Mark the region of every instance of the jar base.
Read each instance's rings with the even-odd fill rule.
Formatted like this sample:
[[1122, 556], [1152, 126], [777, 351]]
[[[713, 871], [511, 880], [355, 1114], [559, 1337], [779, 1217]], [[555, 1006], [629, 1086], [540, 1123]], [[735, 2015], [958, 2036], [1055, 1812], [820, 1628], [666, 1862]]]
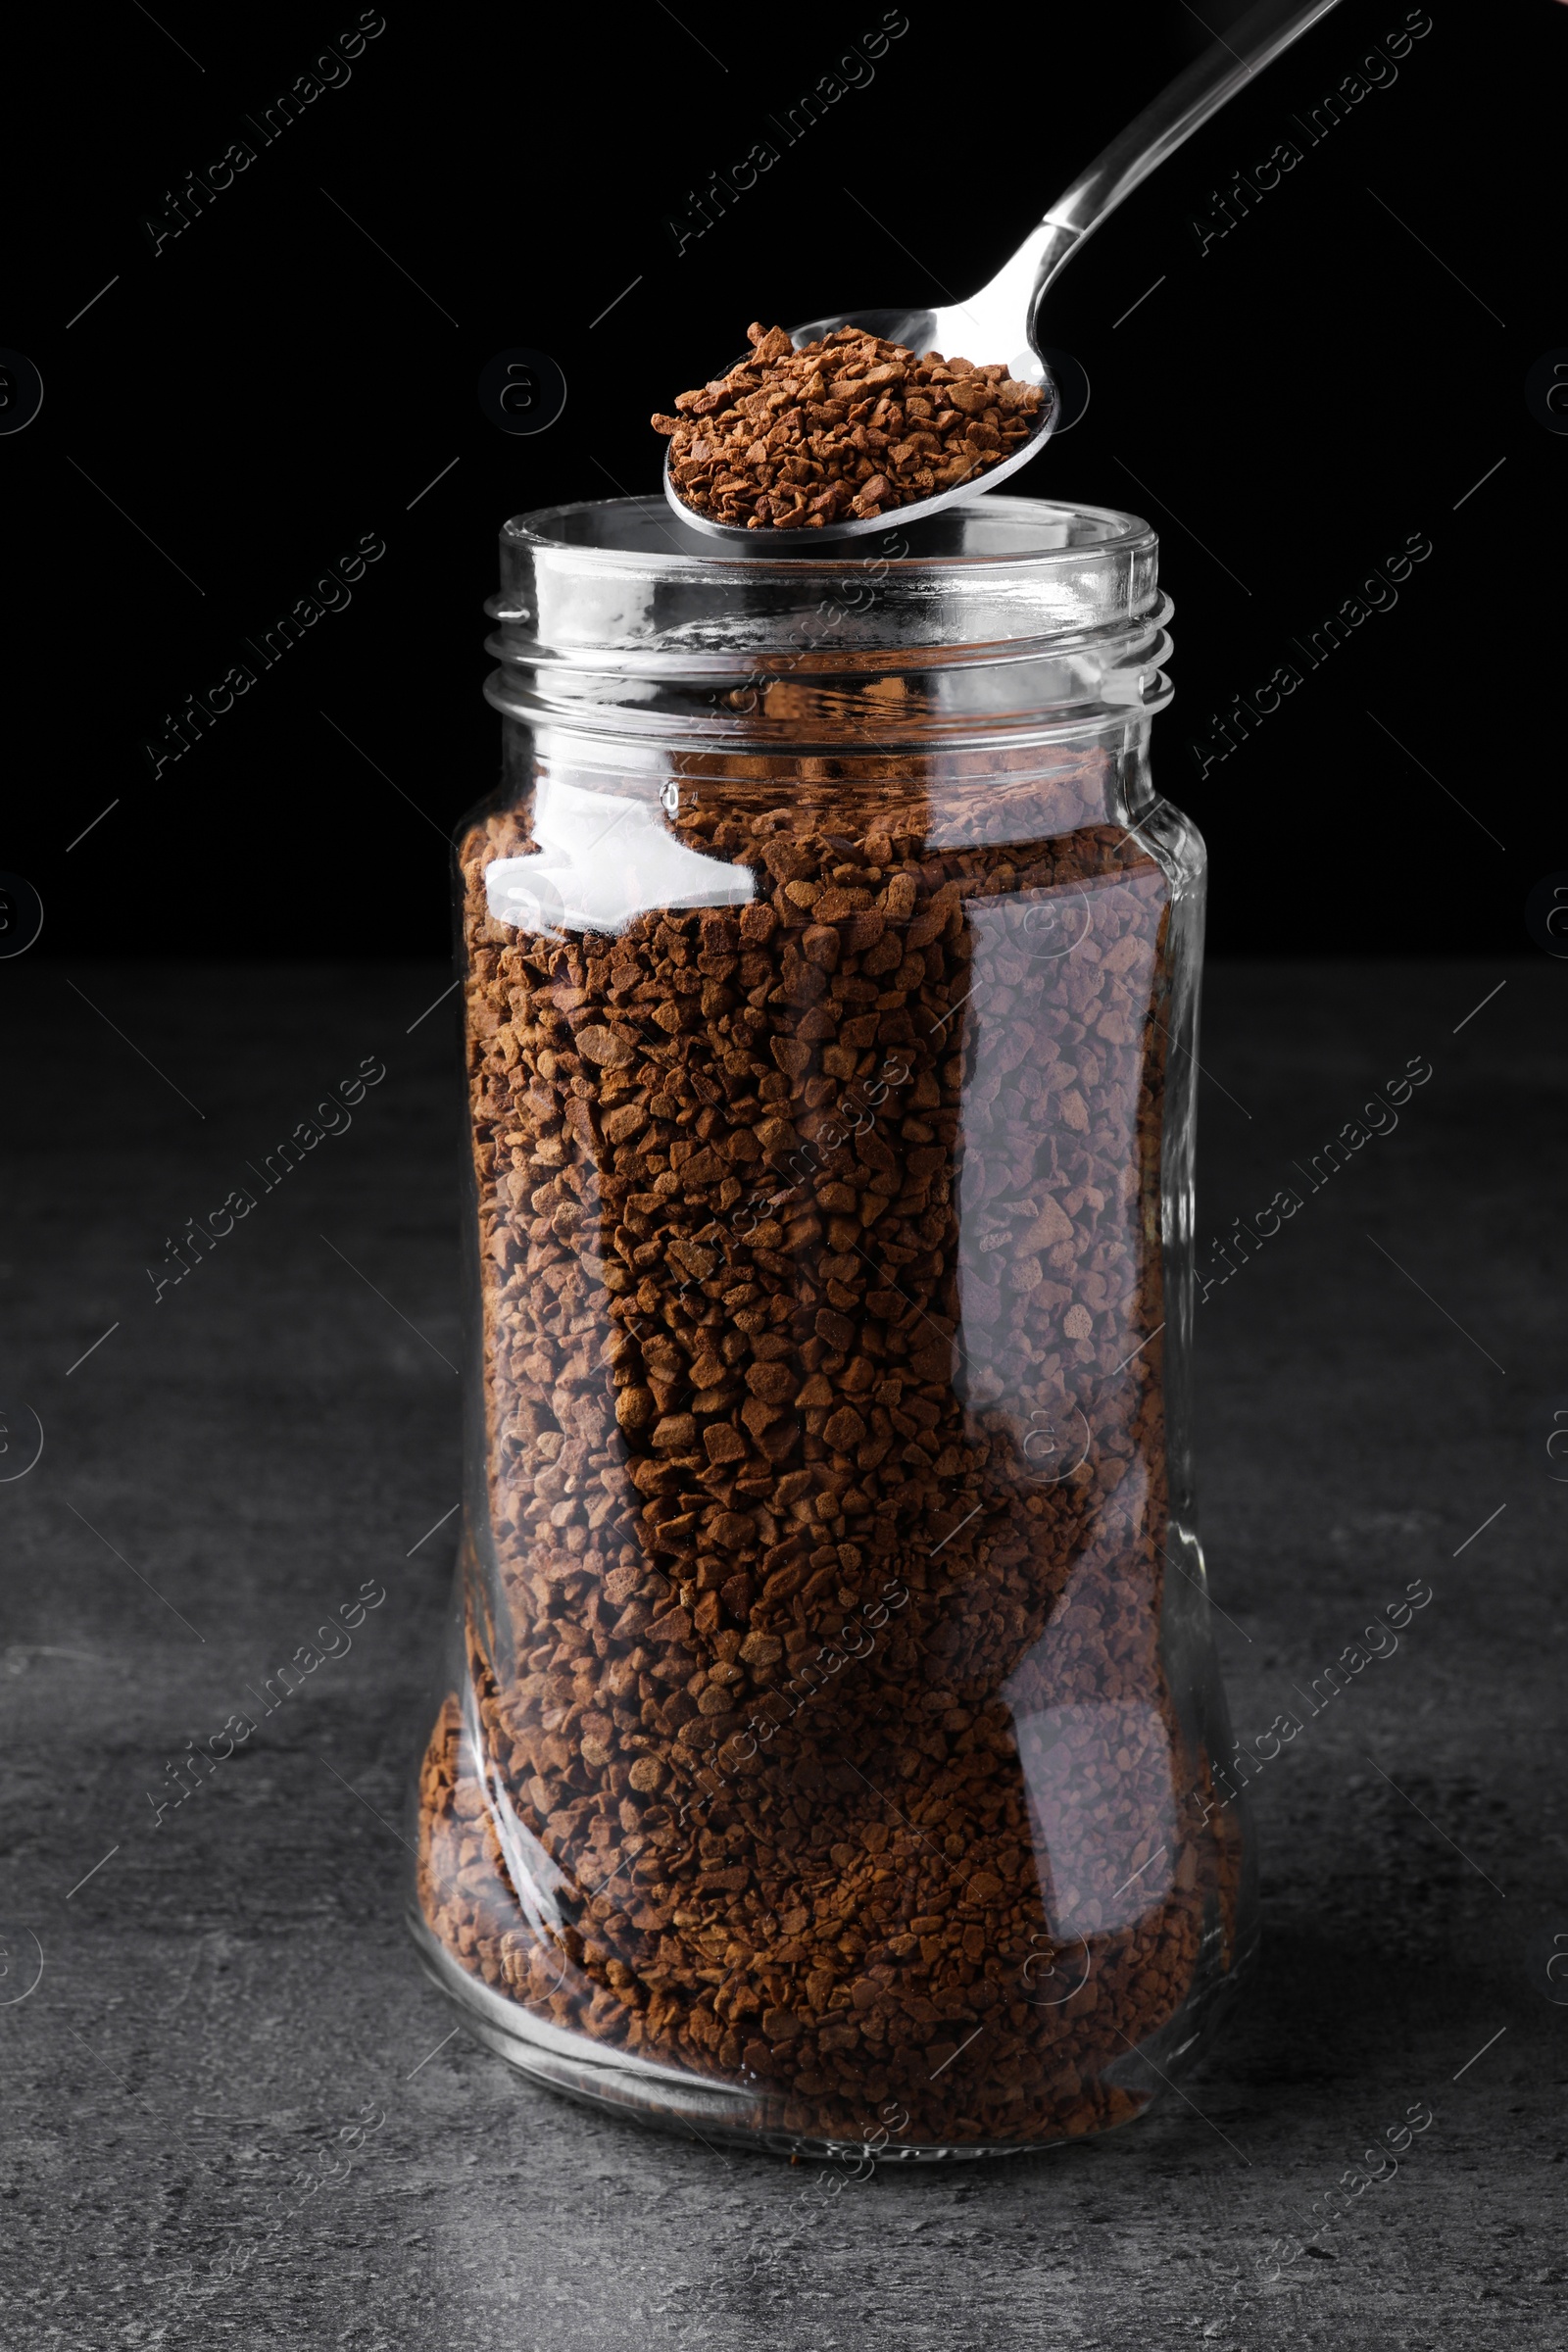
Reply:
[[[578, 2104], [651, 2130], [715, 2143], [786, 2155], [852, 2162], [869, 2152], [859, 2143], [757, 2126], [755, 2094], [612, 2050], [588, 2053], [581, 2038], [536, 2019], [460, 1966], [414, 1903], [406, 1917], [422, 1972], [452, 2004], [465, 2031], [527, 2079]], [[932, 2163], [1045, 2155], [1106, 2134], [1102, 2132], [1031, 2141], [925, 2143], [886, 2140], [873, 2150], [876, 2162]], [[1235, 1988], [1238, 1970], [1225, 1983], [1222, 2000], [1206, 2002], [1203, 2028], [1212, 2029]], [[1184, 2039], [1184, 2055], [1198, 2036], [1191, 2030]]]

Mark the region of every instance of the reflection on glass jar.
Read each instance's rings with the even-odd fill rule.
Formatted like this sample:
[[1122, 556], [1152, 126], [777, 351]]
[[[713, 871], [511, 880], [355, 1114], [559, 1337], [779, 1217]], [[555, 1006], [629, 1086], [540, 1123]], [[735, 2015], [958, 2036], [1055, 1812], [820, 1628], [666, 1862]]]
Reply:
[[1150, 723], [1167, 696], [1153, 534], [1132, 517], [997, 497], [906, 535], [878, 562], [715, 560], [649, 501], [555, 511], [507, 527], [493, 700], [504, 716], [505, 780], [458, 842], [472, 1178], [468, 1472], [452, 1653], [418, 1780], [415, 1933], [425, 1963], [478, 2037], [556, 2088], [639, 2118], [784, 2147], [921, 2156], [1010, 2153], [1131, 2119], [1195, 2057], [1251, 1947], [1242, 1826], [1211, 1774], [1230, 1746], [1212, 1655], [1188, 1464], [1192, 1099], [1202, 846], [1149, 780]]

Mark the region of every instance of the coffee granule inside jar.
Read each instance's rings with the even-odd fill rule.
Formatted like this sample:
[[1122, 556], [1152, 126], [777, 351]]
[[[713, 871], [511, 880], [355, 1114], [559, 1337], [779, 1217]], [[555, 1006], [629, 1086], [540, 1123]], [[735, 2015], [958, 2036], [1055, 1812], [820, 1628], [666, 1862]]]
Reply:
[[490, 1538], [469, 1577], [466, 1671], [431, 1735], [421, 1780], [419, 1900], [429, 1928], [462, 1966], [552, 2027], [737, 2088], [761, 2132], [851, 2138], [891, 2099], [909, 2145], [1025, 2145], [1124, 2121], [1150, 2094], [1122, 2063], [1234, 1964], [1240, 1842], [1197, 1737], [1176, 1718], [1159, 1644], [1168, 1521], [1158, 1186], [1169, 1012], [1168, 880], [1133, 834], [1104, 821], [1106, 755], [1091, 750], [1013, 777], [978, 772], [927, 794], [867, 762], [792, 762], [787, 806], [765, 760], [679, 791], [671, 829], [692, 849], [750, 870], [751, 904], [639, 914], [618, 935], [519, 933], [488, 913], [485, 867], [533, 848], [523, 808], [487, 815], [463, 842], [468, 1058], [484, 1327]]
[[796, 351], [784, 329], [751, 324], [752, 356], [721, 378], [675, 398], [676, 416], [654, 415], [654, 428], [670, 438], [670, 475], [684, 503], [717, 522], [779, 529], [810, 528], [848, 517], [867, 519], [976, 478], [1018, 448], [1035, 429], [1047, 397], [1042, 388], [1013, 379], [1005, 367], [913, 352], [850, 325]]

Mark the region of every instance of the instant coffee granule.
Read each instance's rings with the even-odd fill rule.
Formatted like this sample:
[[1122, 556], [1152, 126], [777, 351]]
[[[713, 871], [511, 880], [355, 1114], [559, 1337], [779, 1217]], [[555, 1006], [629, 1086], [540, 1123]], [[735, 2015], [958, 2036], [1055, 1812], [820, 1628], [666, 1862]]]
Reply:
[[1031, 775], [988, 760], [928, 791], [868, 760], [684, 761], [672, 829], [694, 850], [752, 869], [751, 905], [641, 914], [619, 936], [520, 934], [488, 915], [484, 867], [532, 849], [523, 809], [488, 815], [464, 840], [467, 1017], [495, 1567], [470, 1573], [466, 1679], [434, 1727], [420, 1783], [419, 1899], [430, 1928], [462, 1965], [547, 2024], [753, 2094], [757, 2130], [854, 2139], [887, 2099], [906, 2109], [907, 2145], [1029, 2144], [1124, 2121], [1149, 2098], [1126, 2060], [1234, 1966], [1241, 1831], [1173, 1707], [1159, 1649], [1167, 1515], [1159, 1216], [1170, 885], [1133, 834], [1105, 821], [1107, 756], [1088, 750]]
[[654, 415], [653, 427], [670, 438], [670, 475], [684, 503], [717, 522], [782, 529], [816, 527], [845, 517], [869, 518], [977, 477], [1014, 450], [1034, 431], [1047, 397], [1040, 387], [1014, 380], [1005, 367], [913, 352], [850, 325], [796, 351], [784, 329], [751, 324], [752, 356], [721, 378], [675, 398], [676, 416]]

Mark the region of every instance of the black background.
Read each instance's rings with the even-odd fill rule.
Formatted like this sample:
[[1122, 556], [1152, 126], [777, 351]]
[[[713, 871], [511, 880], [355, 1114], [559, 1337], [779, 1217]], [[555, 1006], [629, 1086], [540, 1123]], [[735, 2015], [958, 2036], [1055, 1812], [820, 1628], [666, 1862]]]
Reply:
[[[654, 487], [661, 451], [646, 416], [733, 355], [746, 322], [970, 291], [1101, 145], [1207, 40], [1183, 0], [973, 15], [909, 4], [907, 31], [727, 215], [678, 255], [665, 221], [882, 17], [875, 5], [758, 17], [646, 6], [552, 19], [536, 7], [451, 12], [387, 0], [385, 28], [286, 132], [265, 147], [245, 123], [359, 19], [355, 7], [214, 16], [170, 1], [43, 23], [19, 41], [6, 134], [11, 267], [0, 338], [42, 371], [42, 413], [0, 446], [7, 529], [13, 763], [4, 864], [37, 886], [47, 914], [39, 955], [429, 955], [448, 941], [446, 831], [494, 779], [498, 724], [481, 700], [483, 616], [503, 518], [559, 500]], [[1209, 838], [1212, 943], [1221, 954], [1531, 954], [1523, 905], [1538, 877], [1567, 863], [1552, 784], [1560, 601], [1553, 530], [1567, 446], [1527, 410], [1525, 375], [1567, 337], [1562, 216], [1544, 176], [1559, 140], [1567, 8], [1543, 0], [1497, 12], [1431, 0], [1431, 30], [1234, 231], [1201, 254], [1188, 224], [1236, 168], [1250, 169], [1407, 13], [1400, 0], [1347, 0], [1169, 163], [1073, 263], [1049, 302], [1047, 336], [1089, 369], [1091, 408], [1015, 487], [1133, 509], [1159, 527], [1174, 619], [1176, 703], [1155, 729], [1156, 775]], [[1237, 754], [1201, 777], [1190, 747], [1236, 690], [1250, 691], [1385, 556], [1421, 531], [1434, 554]], [[387, 547], [353, 594], [156, 782], [141, 747], [368, 531]], [[486, 360], [514, 345], [550, 353], [569, 387], [564, 414], [542, 435], [507, 437], [480, 413], [475, 384]], [[142, 221], [241, 136], [257, 160], [155, 256]]]

